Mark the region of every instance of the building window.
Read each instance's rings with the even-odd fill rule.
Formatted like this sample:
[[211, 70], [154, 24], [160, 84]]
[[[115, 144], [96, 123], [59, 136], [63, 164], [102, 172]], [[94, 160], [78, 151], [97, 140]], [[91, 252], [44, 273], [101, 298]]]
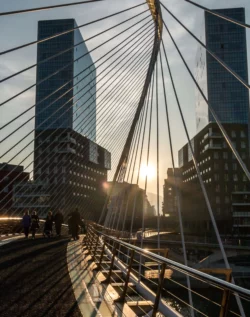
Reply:
[[230, 203], [230, 201], [229, 196], [225, 196], [225, 202], [226, 204]]
[[228, 174], [224, 174], [224, 179], [225, 181], [229, 181], [229, 175]]
[[226, 162], [224, 165], [224, 169], [227, 170], [228, 170], [228, 164]]
[[242, 131], [240, 133], [241, 138], [242, 138], [246, 137], [245, 133], [246, 132]]
[[221, 210], [220, 207], [217, 207], [216, 211], [219, 216], [221, 214]]
[[237, 184], [235, 184], [233, 188], [234, 188], [234, 191], [238, 191], [239, 189]]
[[214, 179], [215, 181], [219, 181], [219, 174], [214, 174]]
[[216, 204], [220, 204], [220, 197], [218, 196], [216, 196]]
[[242, 159], [246, 159], [246, 153], [244, 152], [242, 152]]
[[216, 184], [215, 189], [216, 192], [220, 192], [220, 185], [218, 184]]
[[219, 164], [218, 163], [214, 163], [214, 169], [217, 170], [219, 169]]
[[247, 177], [244, 173], [243, 178], [243, 182], [247, 182]]
[[233, 130], [232, 129], [231, 136], [233, 138], [237, 137], [236, 136], [236, 132]]
[[214, 159], [219, 159], [219, 153], [218, 152], [214, 152]]
[[238, 175], [237, 174], [233, 174], [233, 181], [238, 181]]
[[246, 143], [243, 141], [241, 141], [241, 148], [246, 148]]
[[228, 159], [228, 152], [223, 152], [223, 159]]
[[233, 170], [236, 171], [237, 169], [237, 163], [233, 163]]

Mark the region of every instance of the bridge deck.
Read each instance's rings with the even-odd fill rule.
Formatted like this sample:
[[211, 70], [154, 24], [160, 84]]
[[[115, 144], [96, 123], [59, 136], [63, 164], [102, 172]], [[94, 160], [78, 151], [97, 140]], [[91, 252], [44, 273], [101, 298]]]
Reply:
[[20, 239], [4, 245], [0, 246], [0, 315], [3, 316], [72, 316], [78, 317], [82, 316], [75, 299], [68, 270], [67, 259], [67, 246], [69, 240], [65, 238], [57, 239], [50, 239], [38, 238], [35, 240], [28, 240]]

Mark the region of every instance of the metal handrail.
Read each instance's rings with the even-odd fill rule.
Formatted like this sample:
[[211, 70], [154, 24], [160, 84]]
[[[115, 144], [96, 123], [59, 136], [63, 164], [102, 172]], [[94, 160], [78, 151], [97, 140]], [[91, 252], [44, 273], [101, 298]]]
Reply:
[[169, 259], [163, 257], [154, 253], [122, 241], [118, 239], [103, 233], [99, 231], [94, 228], [91, 228], [100, 236], [102, 236], [108, 238], [113, 241], [131, 250], [133, 250], [142, 255], [145, 255], [157, 261], [174, 267], [182, 271], [182, 273], [186, 273], [196, 278], [197, 278], [208, 281], [211, 283], [215, 284], [215, 285], [236, 293], [244, 295], [248, 297], [250, 297], [250, 290], [244, 288], [231, 283], [225, 281], [211, 275], [202, 272]]

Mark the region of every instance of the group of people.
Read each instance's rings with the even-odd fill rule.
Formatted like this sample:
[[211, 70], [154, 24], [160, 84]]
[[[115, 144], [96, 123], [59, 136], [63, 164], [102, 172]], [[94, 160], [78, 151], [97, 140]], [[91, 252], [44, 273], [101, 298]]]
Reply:
[[[44, 225], [43, 236], [50, 238], [53, 234], [53, 224], [55, 224], [56, 235], [59, 237], [61, 236], [61, 230], [64, 219], [62, 212], [59, 209], [54, 216], [50, 210], [48, 213]], [[30, 231], [34, 240], [37, 230], [40, 226], [39, 218], [35, 210], [32, 213], [30, 217], [29, 212], [27, 209], [24, 214], [22, 222], [24, 231], [25, 237], [28, 238]], [[83, 233], [85, 233], [85, 225], [84, 220], [82, 220], [79, 212], [77, 207], [69, 216], [68, 222], [69, 232], [72, 236], [73, 240], [79, 240], [79, 227], [81, 227]]]
[[39, 218], [36, 212], [37, 211], [33, 211], [30, 217], [29, 212], [30, 211], [26, 210], [23, 217], [22, 224], [23, 222], [24, 233], [26, 238], [28, 238], [30, 231], [32, 234], [32, 238], [35, 239], [35, 235], [37, 230], [40, 226], [39, 222]]
[[[57, 236], [61, 236], [61, 228], [64, 220], [62, 212], [59, 210], [54, 217], [51, 211], [49, 211], [44, 224], [44, 228], [43, 233], [44, 237], [51, 237], [52, 235], [53, 227], [53, 223], [55, 223], [55, 227]], [[35, 235], [37, 231], [40, 227], [40, 223], [39, 218], [36, 212], [34, 210], [30, 216], [28, 210], [26, 210], [23, 217], [22, 221], [25, 237], [28, 238], [30, 231], [33, 239], [35, 239]]]

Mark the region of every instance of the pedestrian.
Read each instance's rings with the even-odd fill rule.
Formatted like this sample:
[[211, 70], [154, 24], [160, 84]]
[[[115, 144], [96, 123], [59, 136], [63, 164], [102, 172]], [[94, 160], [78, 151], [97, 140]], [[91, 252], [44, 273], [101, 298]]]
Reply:
[[79, 238], [78, 233], [79, 229], [79, 225], [81, 225], [81, 219], [80, 214], [78, 210], [78, 208], [76, 208], [74, 212], [72, 214], [70, 224], [71, 222], [71, 227], [72, 237], [74, 240], [78, 240]]
[[86, 234], [86, 227], [84, 219], [82, 219], [81, 222], [81, 232], [82, 234]]
[[31, 224], [31, 219], [29, 215], [29, 211], [27, 210], [26, 209], [22, 220], [22, 221], [25, 237], [26, 238], [28, 238], [30, 226]]
[[50, 237], [52, 236], [53, 222], [53, 215], [51, 211], [49, 211], [45, 221], [44, 228], [44, 236]]
[[59, 238], [61, 235], [61, 229], [64, 219], [62, 212], [59, 210], [56, 214], [54, 218], [56, 233]]
[[38, 228], [40, 227], [39, 222], [39, 218], [36, 212], [37, 211], [33, 211], [31, 217], [31, 228], [32, 238], [35, 239], [35, 235]]

